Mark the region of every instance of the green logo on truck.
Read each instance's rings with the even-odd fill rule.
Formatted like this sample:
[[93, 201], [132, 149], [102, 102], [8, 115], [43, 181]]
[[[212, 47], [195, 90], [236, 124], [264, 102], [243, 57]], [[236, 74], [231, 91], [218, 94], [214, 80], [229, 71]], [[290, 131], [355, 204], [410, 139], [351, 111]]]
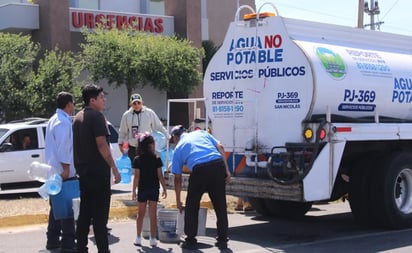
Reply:
[[341, 56], [338, 54], [334, 52], [329, 49], [321, 47], [317, 47], [319, 48], [316, 48], [316, 54], [320, 60], [322, 64], [322, 65], [332, 78], [339, 79], [345, 78], [344, 77], [346, 73], [346, 67], [344, 62]]

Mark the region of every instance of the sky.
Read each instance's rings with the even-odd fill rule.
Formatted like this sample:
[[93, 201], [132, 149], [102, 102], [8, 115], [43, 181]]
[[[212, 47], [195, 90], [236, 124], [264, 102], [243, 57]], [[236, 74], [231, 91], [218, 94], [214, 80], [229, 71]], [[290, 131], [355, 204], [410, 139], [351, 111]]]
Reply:
[[[328, 23], [353, 27], [357, 27], [359, 0], [331, 0], [327, 1], [323, 0], [255, 0], [257, 11], [263, 2], [269, 2], [275, 5], [278, 11], [280, 16], [313, 21], [324, 23]], [[412, 36], [412, 31], [411, 20], [409, 16], [412, 9], [412, 0], [378, 0], [380, 14], [375, 16], [375, 22], [379, 21], [384, 22], [380, 27], [380, 31]], [[370, 24], [370, 16], [364, 12], [364, 24]], [[262, 11], [273, 11], [273, 6], [265, 4]], [[370, 0], [363, 0], [367, 2], [371, 8]]]

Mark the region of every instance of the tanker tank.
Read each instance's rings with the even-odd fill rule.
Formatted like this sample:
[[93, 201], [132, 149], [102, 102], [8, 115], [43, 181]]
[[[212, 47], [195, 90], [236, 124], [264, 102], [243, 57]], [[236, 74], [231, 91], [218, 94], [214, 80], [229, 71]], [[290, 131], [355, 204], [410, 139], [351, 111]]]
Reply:
[[333, 122], [412, 122], [412, 45], [410, 37], [380, 32], [285, 18], [277, 15], [261, 19], [236, 20], [230, 24], [226, 37], [222, 45], [209, 64], [204, 79], [204, 95], [206, 99], [206, 107], [213, 126], [213, 130], [226, 146], [239, 151], [244, 150], [247, 142], [253, 139], [257, 139], [262, 148], [268, 148], [288, 142], [301, 142], [302, 122], [316, 122], [328, 118]]

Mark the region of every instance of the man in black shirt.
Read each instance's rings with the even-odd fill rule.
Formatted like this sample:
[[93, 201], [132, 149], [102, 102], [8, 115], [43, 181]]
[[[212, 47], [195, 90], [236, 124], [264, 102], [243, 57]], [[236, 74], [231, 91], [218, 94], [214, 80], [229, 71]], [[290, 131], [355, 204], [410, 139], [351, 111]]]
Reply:
[[121, 179], [118, 170], [112, 157], [108, 139], [110, 134], [105, 117], [102, 113], [105, 107], [106, 100], [102, 88], [93, 84], [88, 84], [82, 88], [82, 96], [85, 108], [75, 116], [73, 124], [73, 134], [74, 162], [77, 174], [79, 175], [80, 189], [80, 208], [76, 232], [78, 253], [88, 253], [87, 247], [89, 228], [92, 222], [97, 246], [99, 253], [109, 253], [109, 248], [107, 234], [107, 224], [109, 213], [111, 193], [111, 169], [114, 176], [114, 183], [119, 183]]

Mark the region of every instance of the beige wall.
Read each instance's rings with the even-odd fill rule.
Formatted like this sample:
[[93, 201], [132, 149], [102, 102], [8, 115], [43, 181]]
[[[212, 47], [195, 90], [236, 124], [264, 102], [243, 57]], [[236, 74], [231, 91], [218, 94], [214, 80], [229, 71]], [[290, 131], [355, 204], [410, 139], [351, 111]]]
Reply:
[[64, 51], [71, 51], [71, 43], [69, 27], [69, 0], [34, 0], [33, 2], [39, 5], [39, 21], [40, 29], [33, 31], [32, 35], [34, 41], [41, 43], [42, 50], [48, 49], [52, 49], [57, 46]]

